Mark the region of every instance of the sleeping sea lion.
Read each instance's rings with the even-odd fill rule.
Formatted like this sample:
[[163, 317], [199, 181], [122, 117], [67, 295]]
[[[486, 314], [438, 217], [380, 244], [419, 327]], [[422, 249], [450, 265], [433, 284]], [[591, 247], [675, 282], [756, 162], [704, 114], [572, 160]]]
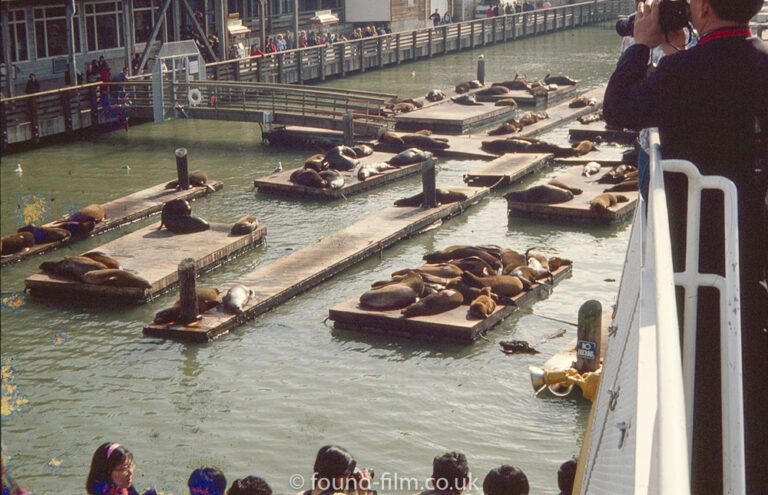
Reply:
[[522, 191], [515, 191], [508, 193], [503, 197], [509, 202], [552, 204], [562, 203], [571, 200], [574, 196], [572, 192], [568, 190], [548, 185], [538, 185]]
[[482, 319], [486, 318], [492, 314], [496, 308], [496, 304], [491, 297], [491, 291], [490, 287], [485, 287], [481, 289], [481, 294], [474, 299], [470, 304], [469, 314], [473, 317]]
[[434, 133], [429, 129], [420, 129], [420, 130], [412, 132], [411, 134], [416, 134], [426, 136], [430, 136]]
[[315, 154], [310, 157], [305, 161], [304, 168], [314, 170], [319, 173], [319, 172], [328, 168], [328, 164], [324, 160], [325, 155], [321, 154]]
[[393, 132], [389, 131], [384, 131], [378, 140], [382, 143], [393, 144], [402, 146], [403, 142], [401, 138]]
[[363, 181], [370, 177], [375, 175], [379, 175], [385, 171], [394, 169], [398, 168], [385, 162], [376, 162], [374, 163], [365, 163], [360, 165], [357, 172], [357, 177], [359, 181]]
[[433, 137], [416, 134], [410, 134], [408, 135], [403, 135], [402, 139], [405, 145], [409, 147], [415, 147], [421, 149], [447, 149], [449, 146], [447, 138], [433, 138]]
[[503, 249], [501, 253], [501, 260], [503, 267], [502, 274], [507, 274], [519, 266], [523, 266], [527, 264], [527, 258], [525, 254], [519, 253], [511, 249]]
[[247, 303], [255, 294], [253, 290], [241, 284], [237, 284], [229, 289], [227, 293], [223, 298], [222, 303], [225, 311], [231, 314], [239, 314], [243, 312], [243, 308]]
[[319, 173], [311, 169], [298, 169], [293, 172], [289, 178], [290, 181], [296, 184], [311, 187], [320, 188], [324, 188], [328, 187], [328, 182], [319, 175]]
[[[219, 293], [218, 289], [210, 287], [197, 287], [196, 294], [199, 314], [218, 306], [218, 297]], [[173, 305], [157, 313], [153, 321], [155, 324], [170, 323], [178, 320], [181, 307], [180, 299], [173, 303]]]
[[455, 86], [455, 91], [457, 94], [461, 94], [466, 93], [470, 90], [470, 86], [469, 82], [461, 82]]
[[24, 231], [4, 236], [0, 239], [0, 251], [2, 255], [14, 254], [34, 245], [35, 241], [34, 235], [32, 233]]
[[[449, 263], [457, 266], [461, 271], [468, 271], [476, 275], [481, 276], [494, 275], [497, 271], [493, 265], [479, 256], [474, 255], [452, 260]], [[497, 261], [491, 258], [487, 258], [493, 261]], [[459, 276], [462, 273], [458, 273]]]
[[578, 121], [583, 124], [587, 124], [598, 121], [603, 120], [603, 113], [602, 109], [597, 112], [592, 113], [578, 117]]
[[513, 297], [521, 293], [525, 287], [519, 278], [509, 275], [493, 275], [485, 277], [479, 277], [469, 272], [462, 273], [462, 280], [469, 285], [481, 288], [484, 287], [490, 287], [492, 292], [502, 296]]
[[405, 113], [410, 112], [416, 109], [417, 108], [414, 104], [406, 102], [402, 102], [395, 104], [392, 109], [395, 113]]
[[83, 274], [80, 278], [82, 282], [89, 284], [122, 287], [134, 287], [146, 289], [152, 289], [152, 284], [148, 281], [139, 275], [121, 269], [107, 268], [109, 269], [94, 270]]
[[351, 170], [360, 162], [354, 158], [355, 153], [352, 149], [347, 147], [337, 146], [328, 151], [323, 160], [328, 163], [331, 169], [342, 170], [344, 171]]
[[577, 155], [578, 156], [583, 155], [592, 151], [598, 151], [598, 148], [594, 146], [592, 142], [588, 140], [582, 140], [578, 145], [573, 148]]
[[629, 179], [605, 189], [604, 192], [616, 192], [637, 191], [639, 188], [638, 178]]
[[611, 207], [621, 202], [626, 202], [630, 200], [627, 197], [622, 195], [616, 195], [609, 193], [602, 193], [589, 201], [590, 209], [598, 211], [608, 211], [610, 207]]
[[504, 122], [498, 127], [488, 132], [488, 135], [500, 135], [511, 134], [517, 132], [522, 129], [522, 125], [512, 123], [508, 122]]
[[18, 229], [17, 232], [27, 232], [32, 234], [36, 244], [41, 244], [65, 240], [71, 236], [71, 232], [65, 229], [54, 227], [47, 227], [43, 226], [39, 227], [29, 224]]
[[426, 99], [431, 102], [441, 101], [442, 100], [446, 98], [446, 96], [444, 92], [438, 89], [433, 89], [426, 95]]
[[597, 100], [583, 96], [578, 96], [571, 100], [569, 104], [569, 108], [582, 108], [588, 106], [593, 106], [597, 104]]
[[424, 151], [417, 148], [408, 148], [391, 158], [387, 163], [393, 166], [399, 167], [425, 161], [432, 157], [432, 153], [428, 151]]
[[544, 79], [545, 84], [555, 84], [563, 86], [566, 85], [576, 85], [577, 81], [567, 76], [562, 75], [558, 76], [552, 76], [549, 74], [547, 74]]
[[91, 271], [98, 270], [104, 270], [108, 268], [105, 265], [92, 259], [85, 257], [78, 256], [76, 257], [66, 257], [62, 260], [56, 261], [49, 261], [41, 263], [38, 267], [44, 272], [72, 279], [72, 280], [81, 281], [83, 275]]
[[78, 210], [78, 211], [70, 215], [66, 220], [70, 222], [80, 222], [93, 221], [97, 223], [105, 219], [106, 215], [104, 208], [100, 205], [96, 204], [92, 204]]
[[368, 156], [373, 153], [373, 149], [369, 146], [365, 144], [361, 144], [351, 147], [355, 154], [355, 158], [360, 158]]
[[324, 170], [319, 173], [320, 177], [327, 182], [329, 189], [339, 189], [343, 187], [345, 183], [345, 179], [340, 172], [334, 169], [327, 169], [329, 170]]
[[467, 82], [467, 83], [471, 89], [476, 89], [480, 88], [484, 86], [484, 84], [480, 82], [480, 81], [476, 79], [477, 80], [471, 80]]
[[72, 235], [82, 236], [87, 234], [95, 228], [95, 221], [91, 220], [81, 221], [83, 222], [62, 220], [51, 223], [51, 227], [68, 231]]
[[394, 284], [367, 291], [361, 295], [359, 300], [362, 307], [367, 309], [384, 310], [401, 309], [411, 304], [416, 301], [417, 297], [413, 289], [403, 284]]
[[561, 266], [565, 266], [572, 265], [573, 261], [568, 259], [557, 257], [550, 257], [548, 260], [549, 271], [555, 271], [561, 267]]
[[500, 99], [495, 102], [495, 106], [509, 106], [515, 108], [519, 107], [515, 99], [513, 98], [503, 98], [501, 99]]
[[423, 259], [429, 263], [442, 262], [446, 262], [454, 260], [459, 260], [471, 257], [478, 257], [490, 265], [493, 273], [502, 267], [500, 258], [487, 250], [477, 246], [459, 245], [454, 245], [435, 252], [429, 253], [423, 256]]
[[470, 106], [471, 105], [482, 105], [482, 103], [478, 103], [474, 95], [472, 94], [467, 94], [461, 96], [452, 98], [452, 101], [458, 104]]
[[[438, 188], [436, 190], [436, 200], [438, 204], [447, 204], [468, 199], [468, 196], [463, 192], [454, 190]], [[399, 199], [394, 202], [394, 205], [398, 207], [417, 207], [422, 205], [423, 201], [423, 191], [413, 196]]]
[[464, 299], [461, 293], [452, 289], [445, 289], [433, 294], [428, 295], [422, 298], [418, 301], [410, 305], [401, 311], [402, 315], [407, 318], [411, 317], [432, 315], [442, 313], [458, 307], [462, 304]]
[[479, 91], [474, 94], [480, 96], [496, 96], [503, 95], [509, 93], [509, 89], [502, 85], [497, 85], [495, 84], [487, 88]]
[[92, 259], [103, 264], [108, 268], [113, 269], [121, 269], [119, 262], [104, 253], [100, 251], [92, 251], [87, 253], [81, 255], [81, 256]]
[[238, 220], [232, 227], [230, 231], [231, 236], [232, 235], [240, 236], [244, 235], [249, 234], [259, 227], [259, 221], [257, 217], [253, 216], [247, 216]]
[[[189, 180], [189, 184], [192, 186], [199, 187], [205, 186], [208, 182], [208, 176], [204, 171], [200, 170], [197, 170], [190, 172], [188, 176]], [[179, 183], [178, 179], [174, 179], [165, 185], [165, 189], [173, 189], [177, 188]]]
[[591, 161], [583, 166], [581, 175], [586, 177], [590, 177], [596, 174], [600, 171], [601, 166], [599, 162]]
[[[413, 270], [421, 275], [426, 274], [433, 275], [437, 277], [447, 278], [446, 279], [460, 276], [463, 270], [455, 264], [447, 263], [436, 263], [434, 264], [424, 264]], [[410, 270], [400, 270], [392, 273], [393, 276], [400, 275]]]
[[549, 181], [548, 184], [549, 185], [561, 188], [569, 191], [575, 195], [582, 194], [583, 190], [577, 187], [569, 186], [556, 178]]

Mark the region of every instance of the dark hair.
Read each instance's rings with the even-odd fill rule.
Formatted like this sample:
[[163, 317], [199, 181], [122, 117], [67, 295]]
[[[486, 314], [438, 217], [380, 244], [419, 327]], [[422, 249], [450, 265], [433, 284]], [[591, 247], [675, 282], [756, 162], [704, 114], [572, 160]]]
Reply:
[[469, 470], [466, 458], [464, 454], [452, 451], [439, 456], [435, 457], [433, 461], [433, 471], [432, 476], [435, 489], [442, 491], [448, 491], [461, 492], [465, 487], [465, 483], [469, 474]]
[[571, 495], [577, 467], [577, 462], [574, 460], [568, 460], [561, 465], [557, 473], [558, 479], [558, 486], [563, 495]]
[[227, 495], [272, 495], [272, 489], [264, 479], [254, 476], [248, 476], [244, 478], [235, 480], [227, 492]]
[[192, 494], [194, 489], [208, 490], [209, 495], [224, 495], [226, 489], [227, 483], [226, 479], [222, 471], [215, 467], [211, 466], [203, 466], [194, 470], [189, 477], [187, 484]]
[[116, 468], [134, 460], [133, 455], [125, 448], [119, 444], [111, 442], [107, 442], [98, 447], [93, 456], [89, 473], [86, 484], [87, 493], [98, 493], [93, 491], [94, 487], [97, 483], [111, 483], [111, 472]]
[[718, 18], [724, 20], [728, 20], [746, 24], [755, 14], [761, 10], [763, 4], [763, 0], [708, 0]]
[[488, 472], [483, 483], [483, 491], [485, 495], [527, 495], [529, 492], [529, 485], [527, 477], [519, 468], [509, 465], [503, 465]]
[[351, 474], [356, 466], [356, 462], [350, 453], [342, 447], [335, 445], [327, 445], [320, 448], [317, 454], [314, 465], [315, 479], [315, 483], [321, 480], [328, 482], [332, 482], [335, 478], [346, 475]]

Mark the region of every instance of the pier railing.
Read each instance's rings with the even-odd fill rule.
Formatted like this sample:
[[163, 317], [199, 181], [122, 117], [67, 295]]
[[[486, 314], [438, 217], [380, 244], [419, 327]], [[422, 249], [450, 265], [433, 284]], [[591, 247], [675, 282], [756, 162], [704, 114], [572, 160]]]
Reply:
[[335, 43], [207, 64], [207, 75], [208, 79], [284, 83], [301, 83], [326, 79], [331, 76], [339, 76], [431, 57], [459, 51], [614, 19], [621, 13], [625, 3], [620, 0], [598, 0], [527, 12], [480, 19]]

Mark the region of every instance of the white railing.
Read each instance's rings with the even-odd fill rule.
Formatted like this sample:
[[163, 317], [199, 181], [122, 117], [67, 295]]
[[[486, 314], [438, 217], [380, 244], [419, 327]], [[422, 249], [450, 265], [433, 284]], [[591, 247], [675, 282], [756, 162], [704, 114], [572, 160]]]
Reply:
[[[649, 202], [640, 200], [635, 215], [604, 366], [600, 391], [593, 407], [593, 420], [586, 435], [579, 468], [579, 494], [617, 493], [690, 495], [690, 457], [692, 439], [697, 295], [699, 287], [715, 287], [720, 291], [723, 460], [723, 491], [729, 494], [746, 493], [745, 473], [742, 382], [736, 187], [723, 177], [701, 176], [693, 164], [680, 160], [660, 160], [658, 132], [653, 131], [651, 137]], [[702, 189], [723, 190], [725, 214], [725, 276], [698, 273], [698, 258], [701, 194]], [[688, 196], [685, 271], [673, 274], [672, 255], [663, 171], [683, 173], [688, 177]], [[684, 319], [682, 353], [677, 315], [676, 284], [685, 290], [682, 306]]]

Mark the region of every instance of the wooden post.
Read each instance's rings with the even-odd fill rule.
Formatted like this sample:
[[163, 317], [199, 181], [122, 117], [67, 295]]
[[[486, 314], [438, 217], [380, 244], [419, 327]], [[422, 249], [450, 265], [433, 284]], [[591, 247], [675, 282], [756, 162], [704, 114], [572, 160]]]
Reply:
[[462, 47], [462, 24], [464, 23], [461, 23], [457, 24], [457, 42], [456, 51], [461, 51]]
[[429, 28], [428, 33], [428, 57], [431, 58], [433, 54], [432, 44], [433, 40], [433, 28]]
[[578, 314], [578, 326], [577, 335], [578, 335], [576, 368], [580, 373], [596, 371], [600, 366], [602, 310], [601, 302], [594, 300], [589, 300], [580, 307]]
[[299, 50], [293, 52], [296, 59], [296, 63], [298, 74], [297, 76], [299, 85], [304, 85], [303, 64], [303, 52]]
[[379, 69], [383, 68], [384, 66], [384, 58], [383, 54], [384, 52], [383, 47], [384, 37], [380, 36], [377, 41], [377, 52], [379, 65]]
[[436, 189], [436, 173], [433, 159], [429, 157], [422, 165], [423, 200], [422, 205], [425, 208], [432, 208], [437, 206]]
[[189, 182], [189, 178], [187, 158], [187, 150], [184, 148], [178, 148], [175, 152], [176, 159], [178, 183], [180, 190], [188, 190], [190, 186]]
[[180, 323], [185, 324], [198, 320], [199, 310], [197, 300], [195, 278], [195, 263], [193, 258], [184, 258], [178, 266], [178, 276], [180, 287], [180, 310], [179, 319]]
[[326, 79], [326, 68], [327, 48], [324, 44], [319, 51], [319, 64], [320, 80], [323, 81]]
[[485, 60], [483, 55], [478, 56], [477, 67], [477, 80], [482, 84], [484, 84], [485, 72]]
[[476, 22], [471, 22], [470, 27], [471, 25], [470, 38], [470, 48], [474, 50], [475, 44], [475, 28]]
[[61, 93], [62, 107], [64, 113], [65, 131], [67, 135], [72, 135], [74, 131], [73, 126], [72, 113], [71, 102], [71, 98], [72, 92], [68, 91], [64, 91]]
[[39, 124], [38, 105], [37, 96], [32, 96], [29, 100], [29, 104], [30, 120], [32, 135], [32, 140], [35, 144], [39, 143]]
[[345, 146], [354, 146], [354, 123], [352, 111], [346, 110], [343, 116], [343, 121], [344, 143]]
[[346, 62], [345, 60], [346, 56], [346, 52], [348, 45], [346, 42], [342, 44], [338, 44], [335, 46], [339, 46], [340, 50], [340, 72], [342, 77], [345, 77], [346, 73]]
[[400, 65], [401, 61], [401, 44], [400, 33], [396, 33], [395, 38], [396, 60], [397, 65]]
[[411, 60], [416, 60], [417, 56], [417, 32], [415, 29], [412, 33], [412, 56]]
[[278, 83], [283, 83], [284, 81], [284, 53], [280, 52], [277, 57], [278, 67]]
[[360, 58], [360, 70], [361, 72], [365, 72], [365, 43], [364, 39], [359, 40]]

